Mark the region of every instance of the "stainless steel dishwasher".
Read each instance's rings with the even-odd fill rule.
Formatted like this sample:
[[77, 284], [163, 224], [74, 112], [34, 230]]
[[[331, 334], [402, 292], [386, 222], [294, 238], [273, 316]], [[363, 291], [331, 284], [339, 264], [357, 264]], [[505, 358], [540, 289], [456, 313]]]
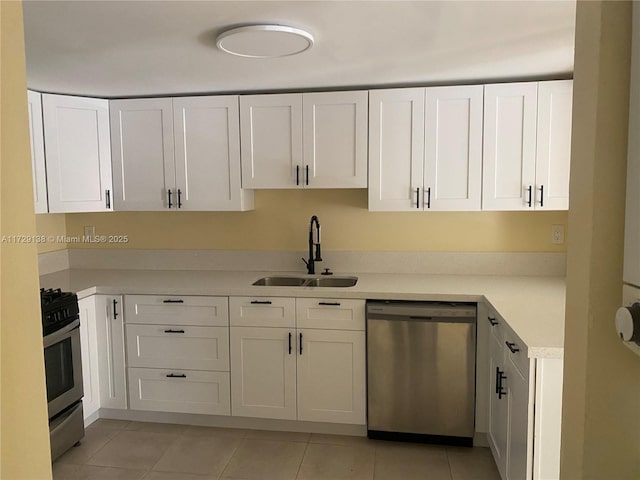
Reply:
[[475, 402], [476, 304], [467, 303], [368, 301], [367, 309], [368, 437], [374, 438], [471, 446], [474, 432]]

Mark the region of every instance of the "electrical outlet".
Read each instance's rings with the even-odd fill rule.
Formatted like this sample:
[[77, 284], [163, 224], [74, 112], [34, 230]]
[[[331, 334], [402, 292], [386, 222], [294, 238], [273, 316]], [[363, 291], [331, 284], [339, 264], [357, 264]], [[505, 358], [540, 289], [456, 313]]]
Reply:
[[84, 226], [84, 237], [87, 238], [94, 238], [95, 236], [95, 226]]
[[552, 225], [551, 228], [551, 243], [553, 244], [557, 244], [559, 245], [564, 244], [565, 236], [564, 225]]

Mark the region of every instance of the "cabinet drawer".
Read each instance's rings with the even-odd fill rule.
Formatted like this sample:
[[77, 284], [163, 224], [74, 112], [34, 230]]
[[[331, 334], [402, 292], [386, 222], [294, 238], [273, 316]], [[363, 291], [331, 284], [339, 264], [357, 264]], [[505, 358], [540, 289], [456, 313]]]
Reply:
[[126, 295], [125, 300], [125, 318], [127, 323], [166, 325], [195, 325], [218, 326], [228, 326], [228, 297], [189, 296], [133, 295]]
[[487, 314], [486, 318], [479, 318], [478, 320], [479, 322], [484, 321], [489, 325], [489, 329], [491, 333], [496, 339], [498, 342], [503, 343], [504, 341], [504, 332], [506, 327], [506, 323], [493, 307], [487, 303]]
[[341, 330], [350, 330], [365, 331], [365, 300], [328, 299], [312, 298], [298, 298], [296, 301], [296, 315], [298, 328]]
[[144, 325], [128, 324], [126, 329], [128, 366], [134, 367], [165, 368], [176, 368], [200, 370], [229, 371], [229, 327], [172, 326], [162, 325]]
[[141, 410], [186, 413], [223, 415], [230, 415], [230, 384], [228, 372], [210, 372], [187, 370], [175, 370], [136, 368], [129, 368], [128, 372], [130, 391], [130, 409]]
[[525, 379], [529, 379], [529, 372], [530, 360], [528, 357], [527, 347], [524, 343], [510, 328], [505, 326], [504, 333], [504, 338], [503, 345], [505, 345], [505, 361], [511, 361], [514, 365], [524, 377]]
[[268, 297], [229, 297], [230, 315], [230, 326], [278, 327], [295, 328], [295, 298]]

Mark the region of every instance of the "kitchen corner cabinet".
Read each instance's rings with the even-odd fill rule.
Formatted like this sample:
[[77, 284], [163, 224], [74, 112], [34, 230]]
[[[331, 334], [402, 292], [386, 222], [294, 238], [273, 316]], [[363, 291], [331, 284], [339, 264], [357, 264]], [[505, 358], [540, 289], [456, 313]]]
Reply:
[[109, 112], [109, 104], [108, 100], [62, 95], [42, 94], [44, 135], [46, 151], [46, 168], [49, 212], [53, 213], [113, 211]]
[[568, 197], [571, 130], [572, 80], [536, 82], [485, 85], [483, 165], [483, 210], [562, 210], [568, 208]]
[[359, 424], [365, 424], [365, 362], [364, 301], [303, 298], [268, 298], [230, 297], [232, 397], [232, 415], [308, 421]]
[[31, 159], [33, 179], [34, 203], [35, 213], [48, 213], [48, 208], [45, 157], [41, 94], [33, 91], [28, 91], [28, 107], [30, 134]]
[[190, 210], [206, 211], [245, 210], [253, 208], [253, 193], [241, 189], [239, 128], [237, 96], [204, 96], [200, 97], [159, 98], [116, 100], [110, 102], [114, 175], [114, 201], [116, 210], [150, 211], [163, 210]]
[[489, 372], [488, 427], [488, 441], [502, 480], [545, 480], [559, 477], [560, 459], [560, 434], [562, 394], [562, 359], [528, 359], [526, 346], [495, 311], [490, 308], [487, 317], [491, 330], [487, 336]]
[[367, 123], [368, 119], [367, 102], [368, 95], [366, 91], [290, 94], [249, 95], [240, 97], [240, 113], [242, 148], [242, 175], [244, 188], [367, 188]]
[[482, 116], [483, 86], [441, 87], [376, 90], [370, 91], [369, 106], [370, 110], [369, 139], [370, 162], [369, 167], [369, 210], [375, 211], [480, 210], [481, 203], [482, 147]]

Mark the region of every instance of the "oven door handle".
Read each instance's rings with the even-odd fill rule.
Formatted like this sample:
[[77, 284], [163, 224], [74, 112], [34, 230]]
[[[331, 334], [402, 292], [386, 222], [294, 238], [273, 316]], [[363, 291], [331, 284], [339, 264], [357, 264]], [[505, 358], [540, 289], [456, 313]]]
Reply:
[[68, 325], [59, 330], [48, 335], [43, 338], [43, 343], [45, 348], [46, 348], [67, 338], [72, 331], [80, 327], [80, 320], [78, 319], [72, 322]]

